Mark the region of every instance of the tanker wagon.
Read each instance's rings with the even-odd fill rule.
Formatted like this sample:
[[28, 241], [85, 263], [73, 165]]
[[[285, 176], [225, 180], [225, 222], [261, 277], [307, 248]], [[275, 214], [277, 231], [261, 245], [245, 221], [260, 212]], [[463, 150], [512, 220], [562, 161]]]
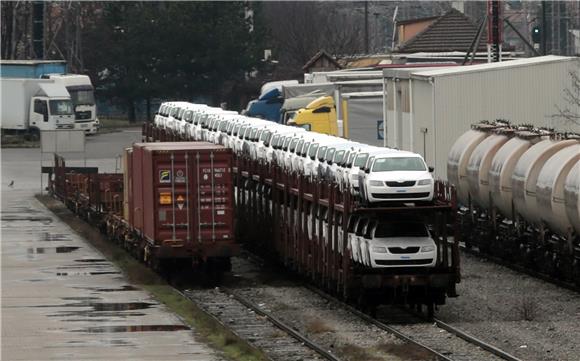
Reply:
[[528, 126], [513, 127], [506, 123], [488, 123], [474, 125], [471, 130], [460, 137], [451, 149], [448, 160], [449, 181], [457, 187], [458, 200], [461, 205], [459, 212], [460, 225], [466, 247], [476, 249], [482, 253], [492, 255], [534, 271], [565, 281], [580, 284], [580, 232], [578, 212], [578, 191], [580, 180], [576, 173], [580, 162], [580, 136], [573, 134], [560, 134], [548, 129], [538, 129]]

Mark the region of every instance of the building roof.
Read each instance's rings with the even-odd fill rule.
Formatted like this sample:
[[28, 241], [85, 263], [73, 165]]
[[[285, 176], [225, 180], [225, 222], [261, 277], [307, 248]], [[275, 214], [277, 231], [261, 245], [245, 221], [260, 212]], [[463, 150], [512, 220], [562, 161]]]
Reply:
[[570, 57], [551, 55], [529, 58], [498, 62], [481, 64], [441, 68], [425, 71], [419, 71], [412, 74], [414, 78], [426, 78], [451, 75], [457, 74], [482, 72], [528, 66], [574, 60], [578, 60], [578, 57]]
[[[472, 22], [472, 20], [456, 9], [453, 8], [447, 12], [432, 23], [420, 33], [398, 47], [397, 52], [404, 53], [427, 52], [469, 51], [470, 45], [476, 36], [478, 29], [478, 25]], [[484, 27], [480, 40], [478, 51], [486, 51], [486, 28]]]
[[335, 66], [339, 69], [343, 68], [337, 61], [334, 57], [329, 54], [324, 50], [321, 50], [315, 54], [303, 67], [302, 69], [306, 71], [307, 70], [312, 66], [319, 60], [324, 57], [325, 57]]
[[440, 17], [441, 16], [431, 16], [429, 17], [418, 18], [414, 19], [398, 20], [396, 22], [397, 25], [404, 25], [422, 22], [436, 19]]

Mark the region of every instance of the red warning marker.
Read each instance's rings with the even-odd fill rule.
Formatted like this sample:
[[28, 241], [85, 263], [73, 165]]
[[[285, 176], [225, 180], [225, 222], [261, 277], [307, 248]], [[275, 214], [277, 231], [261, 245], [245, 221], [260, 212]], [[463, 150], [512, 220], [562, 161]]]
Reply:
[[176, 199], [177, 207], [178, 205], [179, 210], [182, 210], [184, 206], [184, 203], [185, 199], [182, 195], [178, 195]]

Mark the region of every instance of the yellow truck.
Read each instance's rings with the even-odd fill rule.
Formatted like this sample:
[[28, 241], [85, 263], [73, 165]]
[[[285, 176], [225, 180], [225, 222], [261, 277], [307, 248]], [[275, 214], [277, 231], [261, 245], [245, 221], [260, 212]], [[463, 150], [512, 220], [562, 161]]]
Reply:
[[301, 109], [296, 112], [293, 118], [289, 120], [288, 125], [298, 126], [314, 132], [333, 135], [338, 135], [337, 118], [334, 100], [332, 96], [322, 96], [309, 103], [306, 107]]

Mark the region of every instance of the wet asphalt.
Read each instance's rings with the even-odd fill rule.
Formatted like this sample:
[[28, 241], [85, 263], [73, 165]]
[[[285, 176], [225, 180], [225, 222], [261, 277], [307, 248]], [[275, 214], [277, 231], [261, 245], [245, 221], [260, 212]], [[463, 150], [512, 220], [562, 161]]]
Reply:
[[[144, 291], [129, 283], [116, 267], [33, 197], [41, 191], [40, 165], [52, 166], [52, 155], [42, 154], [39, 149], [2, 149], [1, 204], [1, 309], [2, 323], [1, 360], [216, 360], [220, 357], [206, 345], [196, 340], [196, 333]], [[140, 139], [140, 130], [94, 136], [87, 138], [86, 154], [67, 154], [67, 165], [99, 166], [100, 171], [113, 172], [120, 169], [122, 149]], [[46, 186], [46, 179], [42, 179], [42, 187]]]

